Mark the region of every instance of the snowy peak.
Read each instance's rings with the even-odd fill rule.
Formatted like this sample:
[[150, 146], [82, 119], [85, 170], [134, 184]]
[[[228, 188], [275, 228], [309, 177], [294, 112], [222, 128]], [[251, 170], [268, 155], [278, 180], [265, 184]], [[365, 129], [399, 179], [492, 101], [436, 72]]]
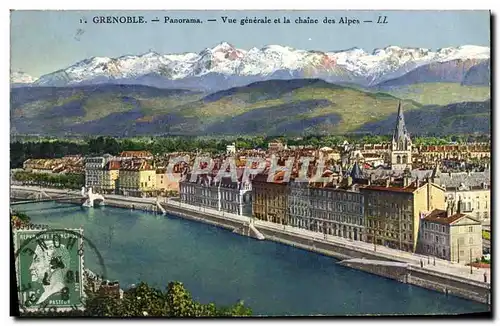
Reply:
[[226, 42], [223, 42], [215, 46], [211, 49], [210, 50], [215, 53], [216, 52], [231, 52], [236, 50], [236, 48], [232, 45]]
[[448, 61], [460, 59], [462, 60], [471, 59], [490, 59], [490, 47], [485, 47], [470, 45], [465, 45], [457, 48], [444, 48], [438, 50], [438, 55], [442, 57], [440, 61]]
[[30, 84], [32, 83], [37, 79], [21, 71], [15, 71], [17, 72], [12, 72], [10, 78], [10, 82], [13, 84]]
[[298, 78], [311, 77], [319, 77], [331, 82], [352, 82], [364, 85], [372, 85], [401, 76], [416, 68], [434, 62], [438, 63], [456, 60], [480, 60], [489, 59], [491, 50], [487, 47], [468, 45], [445, 48], [434, 51], [423, 48], [405, 48], [393, 45], [367, 52], [359, 48], [353, 48], [341, 51], [329, 52], [296, 49], [281, 45], [267, 45], [261, 48], [239, 49], [227, 42], [222, 42], [197, 53], [161, 54], [151, 51], [138, 55], [128, 55], [116, 58], [94, 57], [79, 62], [65, 69], [40, 77], [35, 84], [42, 85], [60, 86], [85, 83], [108, 82], [115, 80], [132, 80], [149, 75], [157, 75], [170, 81], [198, 78], [208, 75], [217, 74], [233, 78], [250, 78], [263, 80], [277, 74], [294, 76]]

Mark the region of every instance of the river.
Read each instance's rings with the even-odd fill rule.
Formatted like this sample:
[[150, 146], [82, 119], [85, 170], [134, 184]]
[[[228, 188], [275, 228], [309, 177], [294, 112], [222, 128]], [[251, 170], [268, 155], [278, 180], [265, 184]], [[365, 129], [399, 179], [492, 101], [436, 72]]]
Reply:
[[[126, 288], [143, 280], [154, 286], [163, 288], [172, 280], [181, 281], [196, 299], [204, 303], [212, 302], [224, 305], [232, 304], [241, 298], [258, 315], [343, 315], [376, 314], [453, 314], [488, 311], [486, 305], [412, 286], [337, 265], [333, 258], [268, 241], [260, 241], [237, 235], [220, 228], [175, 217], [109, 207], [85, 208], [74, 205], [49, 202], [17, 205], [12, 208], [27, 213], [35, 224], [46, 224], [53, 228], [74, 228], [83, 227], [85, 236], [97, 247], [105, 263], [108, 279], [119, 280], [122, 287]], [[97, 263], [97, 255], [86, 248], [85, 266], [100, 274], [103, 270]]]

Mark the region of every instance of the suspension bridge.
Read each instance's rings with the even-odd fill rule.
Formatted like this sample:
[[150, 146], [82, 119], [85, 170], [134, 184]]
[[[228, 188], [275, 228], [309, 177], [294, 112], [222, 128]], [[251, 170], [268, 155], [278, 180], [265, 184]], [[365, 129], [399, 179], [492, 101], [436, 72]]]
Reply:
[[[46, 202], [56, 201], [63, 202], [72, 202], [77, 201], [84, 206], [89, 207], [93, 207], [95, 202], [100, 205], [105, 200], [103, 196], [97, 193], [93, 193], [91, 188], [85, 189], [87, 188], [83, 187], [81, 193], [69, 192], [65, 193], [61, 192], [54, 194], [52, 192], [50, 196], [47, 192], [42, 189], [36, 190], [24, 200], [20, 200], [12, 201], [10, 206], [17, 205], [33, 203]], [[23, 193], [23, 189], [14, 189]], [[31, 189], [32, 192], [34, 189]]]
[[46, 198], [39, 196], [36, 198], [31, 199], [23, 200], [12, 201], [10, 205], [12, 206], [17, 205], [35, 203], [45, 202], [58, 201], [69, 201], [80, 200], [82, 201], [87, 198], [81, 196], [77, 196], [73, 194], [69, 195], [55, 196], [47, 198]]

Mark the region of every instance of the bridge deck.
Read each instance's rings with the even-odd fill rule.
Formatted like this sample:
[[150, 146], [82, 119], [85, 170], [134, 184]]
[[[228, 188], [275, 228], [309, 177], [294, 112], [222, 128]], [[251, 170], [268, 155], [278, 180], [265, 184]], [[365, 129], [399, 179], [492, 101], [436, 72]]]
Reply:
[[54, 197], [56, 198], [38, 199], [29, 200], [21, 201], [15, 201], [10, 203], [11, 207], [13, 205], [27, 204], [31, 203], [48, 202], [59, 200], [66, 200], [81, 199], [85, 199], [82, 197]]

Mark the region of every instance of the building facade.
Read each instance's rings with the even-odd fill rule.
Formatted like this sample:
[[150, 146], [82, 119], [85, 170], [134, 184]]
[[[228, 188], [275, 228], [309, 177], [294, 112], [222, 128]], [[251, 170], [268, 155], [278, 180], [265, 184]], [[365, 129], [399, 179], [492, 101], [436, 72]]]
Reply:
[[489, 185], [485, 185], [482, 187], [472, 187], [446, 188], [445, 197], [447, 202], [460, 201], [461, 205], [461, 211], [466, 214], [485, 225], [490, 225], [491, 221], [490, 216], [491, 201], [490, 196], [490, 189]]
[[120, 161], [114, 160], [109, 160], [106, 164], [103, 170], [102, 178], [101, 191], [107, 194], [118, 194], [119, 175], [120, 165]]
[[287, 224], [291, 226], [305, 229], [309, 229], [311, 224], [311, 200], [309, 182], [300, 182], [294, 180], [289, 183], [288, 203], [289, 205], [288, 210], [289, 208], [288, 217], [289, 216]]
[[180, 196], [181, 203], [186, 203], [194, 206], [205, 207], [219, 210], [219, 203], [218, 190], [215, 184], [215, 178], [211, 175], [198, 175], [194, 181], [191, 181], [191, 174], [188, 174], [179, 181]]
[[190, 181], [191, 175], [189, 174], [179, 182], [180, 196], [182, 202], [196, 206], [205, 207], [234, 214], [241, 215], [250, 216], [252, 212], [252, 186], [251, 182], [242, 182], [242, 171], [240, 171], [235, 182], [230, 177], [224, 177], [219, 180], [214, 174], [208, 175], [198, 175], [195, 181]]
[[311, 214], [309, 226], [309, 230], [342, 237], [355, 240], [362, 240], [364, 232], [364, 199], [363, 195], [355, 191], [338, 188], [327, 187], [319, 188], [314, 187], [310, 189], [310, 208]]
[[174, 171], [169, 176], [166, 172], [166, 168], [157, 168], [156, 171], [156, 188], [160, 194], [165, 194], [169, 192], [175, 192], [179, 193], [179, 183], [181, 179], [181, 173], [174, 168]]
[[490, 158], [491, 154], [490, 143], [470, 143], [468, 144], [459, 144], [437, 145], [425, 145], [419, 146], [418, 151], [419, 155], [423, 158], [425, 162], [434, 162], [446, 159], [468, 160], [469, 159], [485, 159]]
[[448, 202], [460, 201], [461, 208], [461, 212], [468, 215], [486, 225], [490, 225], [491, 197], [491, 186], [490, 171], [486, 170], [482, 172], [467, 172], [441, 173], [438, 163], [433, 170], [431, 178], [432, 182], [441, 185], [445, 190], [445, 200]]
[[102, 156], [89, 157], [85, 158], [85, 187], [92, 187], [94, 192], [102, 192], [105, 175], [105, 167], [107, 163], [113, 159], [113, 155], [105, 154]]
[[428, 182], [421, 184], [417, 181], [407, 186], [391, 186], [388, 179], [386, 186], [376, 186], [372, 185], [360, 187], [360, 192], [364, 195], [365, 217], [364, 221], [365, 229], [365, 241], [405, 251], [415, 252], [417, 244], [421, 215], [436, 209], [444, 209], [444, 189], [432, 183]]
[[128, 196], [145, 197], [155, 195], [156, 191], [156, 169], [147, 160], [141, 159], [132, 159], [130, 160], [122, 160], [119, 172], [119, 193]]
[[482, 226], [480, 222], [466, 215], [459, 212], [453, 212], [451, 208], [446, 210], [435, 210], [421, 220], [421, 226], [418, 249], [419, 253], [426, 255], [431, 255], [436, 257], [463, 264], [473, 262], [482, 257]]
[[252, 181], [252, 197], [253, 201], [252, 206], [252, 213], [254, 217], [260, 220], [286, 225], [289, 219], [289, 210], [288, 206], [289, 190], [286, 182], [283, 182], [283, 174], [282, 172], [276, 174], [274, 182], [267, 182], [268, 174], [257, 174]]

